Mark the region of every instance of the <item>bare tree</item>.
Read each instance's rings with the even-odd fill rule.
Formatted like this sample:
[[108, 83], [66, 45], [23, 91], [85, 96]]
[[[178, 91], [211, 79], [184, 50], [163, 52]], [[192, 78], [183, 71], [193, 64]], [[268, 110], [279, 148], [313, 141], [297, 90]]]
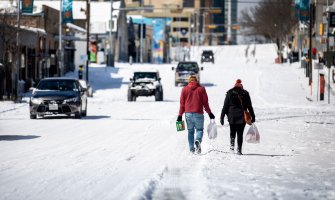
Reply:
[[246, 35], [260, 35], [274, 42], [277, 46], [279, 51], [281, 50], [281, 45], [286, 41], [287, 37], [291, 33], [293, 29], [298, 23], [298, 21], [294, 15], [294, 8], [292, 5], [292, 0], [263, 0], [257, 5], [247, 10], [243, 10], [241, 14], [241, 24], [246, 30]]

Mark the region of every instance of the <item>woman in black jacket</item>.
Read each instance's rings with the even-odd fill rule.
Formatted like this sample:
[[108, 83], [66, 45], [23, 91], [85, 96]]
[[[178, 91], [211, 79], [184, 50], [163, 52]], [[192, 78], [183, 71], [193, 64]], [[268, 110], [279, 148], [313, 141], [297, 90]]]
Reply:
[[238, 143], [237, 154], [242, 155], [243, 134], [246, 123], [244, 119], [244, 110], [248, 110], [250, 112], [252, 119], [252, 123], [256, 122], [255, 121], [255, 116], [250, 97], [248, 91], [244, 90], [240, 79], [237, 79], [234, 87], [227, 92], [226, 96], [222, 110], [220, 120], [221, 125], [224, 125], [224, 118], [227, 114], [230, 128], [230, 150], [234, 151], [235, 138], [237, 133], [237, 145]]

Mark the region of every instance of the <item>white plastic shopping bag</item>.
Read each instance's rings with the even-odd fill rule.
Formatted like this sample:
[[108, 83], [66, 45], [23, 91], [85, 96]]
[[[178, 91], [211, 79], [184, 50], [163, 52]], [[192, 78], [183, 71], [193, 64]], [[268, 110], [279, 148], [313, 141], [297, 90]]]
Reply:
[[251, 143], [259, 143], [260, 141], [260, 137], [259, 132], [255, 124], [253, 123], [250, 127], [247, 133], [245, 138], [246, 142]]
[[211, 119], [210, 122], [207, 127], [207, 131], [209, 139], [215, 139], [217, 136], [217, 126], [214, 119]]

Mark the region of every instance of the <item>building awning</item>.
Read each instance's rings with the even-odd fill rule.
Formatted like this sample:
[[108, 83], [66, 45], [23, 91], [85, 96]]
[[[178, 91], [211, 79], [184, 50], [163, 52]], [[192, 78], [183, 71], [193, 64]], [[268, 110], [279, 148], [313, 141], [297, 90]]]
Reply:
[[45, 30], [40, 28], [36, 28], [24, 26], [22, 26], [21, 24], [20, 29], [28, 31], [35, 33], [39, 33], [41, 35], [47, 35], [47, 34]]
[[79, 33], [86, 33], [86, 29], [83, 28], [78, 26], [71, 23], [66, 23], [66, 26], [69, 27], [69, 28], [74, 30]]

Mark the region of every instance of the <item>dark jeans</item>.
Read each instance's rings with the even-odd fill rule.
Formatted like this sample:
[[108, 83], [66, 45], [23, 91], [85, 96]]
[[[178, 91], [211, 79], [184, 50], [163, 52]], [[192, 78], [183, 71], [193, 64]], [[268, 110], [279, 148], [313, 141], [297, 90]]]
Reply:
[[242, 149], [243, 139], [243, 135], [244, 129], [246, 124], [244, 123], [242, 124], [229, 124], [230, 126], [230, 133], [231, 145], [234, 146], [236, 135], [237, 133], [237, 137], [238, 151], [240, 151], [241, 153]]

